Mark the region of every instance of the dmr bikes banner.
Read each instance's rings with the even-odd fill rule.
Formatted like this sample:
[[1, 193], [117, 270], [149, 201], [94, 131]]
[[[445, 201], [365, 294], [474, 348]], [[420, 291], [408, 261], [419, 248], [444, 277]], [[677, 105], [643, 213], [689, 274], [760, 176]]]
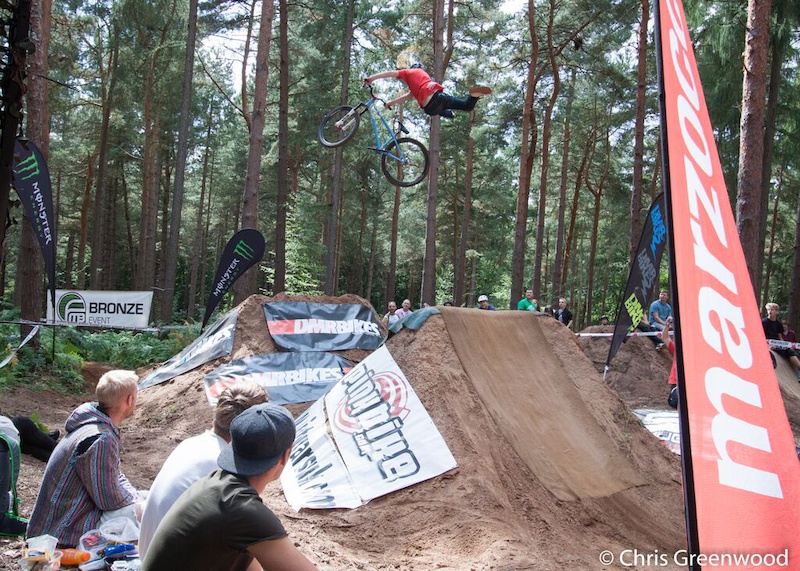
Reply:
[[229, 386], [242, 381], [252, 381], [263, 387], [269, 395], [270, 403], [284, 404], [315, 401], [322, 396], [352, 368], [352, 363], [337, 355], [323, 352], [290, 352], [258, 355], [235, 360], [225, 364], [205, 375], [204, 381], [209, 404], [215, 405], [220, 394]]
[[375, 314], [369, 307], [359, 304], [327, 304], [303, 302], [265, 302], [264, 310], [270, 334], [277, 345], [289, 351], [330, 351], [356, 348], [368, 350], [374, 350], [383, 344], [384, 338]]
[[262, 259], [265, 249], [265, 241], [263, 235], [256, 229], [243, 229], [236, 233], [228, 242], [222, 254], [207, 303], [201, 329], [203, 330], [223, 295], [244, 272]]
[[234, 308], [226, 314], [182, 351], [146, 377], [139, 385], [140, 390], [166, 381], [191, 370], [211, 360], [231, 354], [233, 346], [238, 313], [238, 308]]
[[661, 0], [656, 5], [656, 24], [661, 102], [662, 137], [670, 230], [676, 327], [681, 448], [689, 553], [695, 559], [690, 569], [764, 569], [776, 567], [800, 569], [800, 475], [793, 435], [766, 343], [757, 301], [754, 293], [726, 187], [681, 0]]
[[642, 318], [647, 316], [649, 309], [649, 303], [653, 300], [658, 278], [658, 271], [667, 240], [664, 207], [664, 194], [662, 193], [653, 201], [644, 224], [638, 245], [636, 258], [630, 272], [621, 306], [619, 310], [609, 351], [606, 362], [607, 367], [621, 345], [627, 340], [628, 333], [634, 330], [639, 324]]
[[137, 292], [74, 290], [56, 290], [55, 302], [48, 305], [47, 318], [49, 322], [72, 325], [116, 328], [137, 329], [147, 328], [153, 296], [153, 292]]
[[46, 273], [50, 289], [51, 301], [56, 298], [55, 267], [55, 246], [56, 240], [51, 181], [47, 164], [39, 148], [30, 140], [21, 141], [17, 139], [15, 143], [14, 158], [12, 165], [12, 184], [17, 192], [26, 215], [33, 225], [44, 260]]
[[[385, 345], [374, 352], [354, 368], [313, 406], [318, 407], [323, 399], [327, 418], [327, 428], [333, 436], [334, 445], [327, 436], [320, 407], [315, 409], [313, 419], [300, 417], [296, 443], [282, 479], [287, 500], [294, 508], [331, 508], [354, 507], [375, 498], [434, 477], [456, 467], [457, 463], [430, 417]], [[344, 478], [339, 461], [333, 461], [337, 449], [349, 478]], [[352, 487], [351, 491], [341, 491], [348, 479]]]

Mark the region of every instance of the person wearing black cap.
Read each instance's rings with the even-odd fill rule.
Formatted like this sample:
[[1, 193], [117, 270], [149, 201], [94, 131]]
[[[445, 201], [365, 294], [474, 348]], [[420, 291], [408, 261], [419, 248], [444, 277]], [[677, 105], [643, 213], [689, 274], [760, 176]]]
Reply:
[[289, 538], [279, 519], [262, 501], [260, 495], [268, 483], [279, 478], [288, 461], [295, 435], [295, 425], [292, 415], [284, 408], [270, 402], [248, 408], [234, 419], [230, 426], [231, 442], [222, 449], [217, 462], [220, 469], [201, 479], [182, 494], [158, 526], [143, 563], [143, 571], [187, 569], [242, 571], [250, 569], [288, 569], [301, 571], [317, 569], [315, 565], [300, 552]]

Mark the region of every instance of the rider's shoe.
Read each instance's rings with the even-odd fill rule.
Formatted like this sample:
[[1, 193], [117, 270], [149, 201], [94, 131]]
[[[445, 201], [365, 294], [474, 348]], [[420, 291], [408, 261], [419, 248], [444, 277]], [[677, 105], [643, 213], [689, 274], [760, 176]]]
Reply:
[[450, 109], [444, 109], [439, 115], [444, 118], [454, 118], [454, 114], [452, 110]]
[[473, 86], [469, 91], [469, 95], [473, 97], [481, 97], [492, 93], [492, 89], [486, 86]]

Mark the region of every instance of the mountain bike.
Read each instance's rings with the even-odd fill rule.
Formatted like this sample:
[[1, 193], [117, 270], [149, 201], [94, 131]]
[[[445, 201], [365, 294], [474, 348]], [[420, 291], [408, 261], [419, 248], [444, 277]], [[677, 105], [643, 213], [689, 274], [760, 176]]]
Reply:
[[318, 128], [318, 139], [323, 146], [330, 148], [340, 147], [350, 141], [358, 129], [362, 115], [369, 114], [375, 139], [375, 146], [367, 148], [380, 154], [383, 174], [392, 184], [404, 187], [414, 186], [424, 180], [428, 173], [430, 162], [428, 150], [419, 140], [401, 136], [410, 132], [397, 117], [392, 126], [375, 103], [380, 102], [385, 105], [385, 101], [374, 94], [373, 87], [369, 84], [370, 98], [354, 107], [350, 106], [340, 106], [330, 111], [323, 119]]

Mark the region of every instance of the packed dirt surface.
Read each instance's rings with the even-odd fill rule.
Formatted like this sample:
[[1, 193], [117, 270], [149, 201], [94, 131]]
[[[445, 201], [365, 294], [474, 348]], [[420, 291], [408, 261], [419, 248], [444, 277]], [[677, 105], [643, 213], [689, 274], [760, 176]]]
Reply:
[[[618, 353], [610, 386], [602, 379], [602, 338], [577, 337], [550, 317], [510, 311], [482, 312], [470, 309], [444, 308], [442, 315], [432, 315], [418, 331], [404, 329], [388, 339], [386, 346], [410, 382], [458, 462], [458, 467], [440, 476], [374, 500], [356, 510], [292, 510], [285, 501], [278, 481], [269, 485], [262, 498], [279, 516], [301, 551], [324, 570], [508, 570], [649, 569], [645, 564], [600, 563], [601, 552], [673, 553], [685, 546], [679, 458], [665, 449], [630, 412], [628, 406], [664, 406], [670, 354], [656, 353], [647, 339], [631, 339]], [[325, 303], [367, 303], [354, 295], [335, 298], [280, 295], [273, 298], [254, 296], [245, 301], [239, 315], [233, 354], [141, 392], [136, 414], [122, 425], [122, 470], [137, 487], [148, 488], [166, 457], [179, 442], [210, 427], [212, 416], [203, 388], [203, 375], [231, 359], [278, 351], [267, 330], [262, 306], [265, 301], [309, 301]], [[3, 396], [0, 406], [7, 414], [37, 414], [50, 428], [61, 427], [72, 409], [91, 396], [92, 386], [112, 364], [86, 366], [87, 393], [73, 396], [31, 392], [23, 387]], [[45, 465], [24, 455], [19, 488], [23, 515], [29, 515]], [[0, 539], [0, 569], [16, 569], [22, 541]], [[352, 361], [361, 361], [369, 352], [357, 350], [342, 353]], [[308, 403], [288, 406], [296, 417]]]

